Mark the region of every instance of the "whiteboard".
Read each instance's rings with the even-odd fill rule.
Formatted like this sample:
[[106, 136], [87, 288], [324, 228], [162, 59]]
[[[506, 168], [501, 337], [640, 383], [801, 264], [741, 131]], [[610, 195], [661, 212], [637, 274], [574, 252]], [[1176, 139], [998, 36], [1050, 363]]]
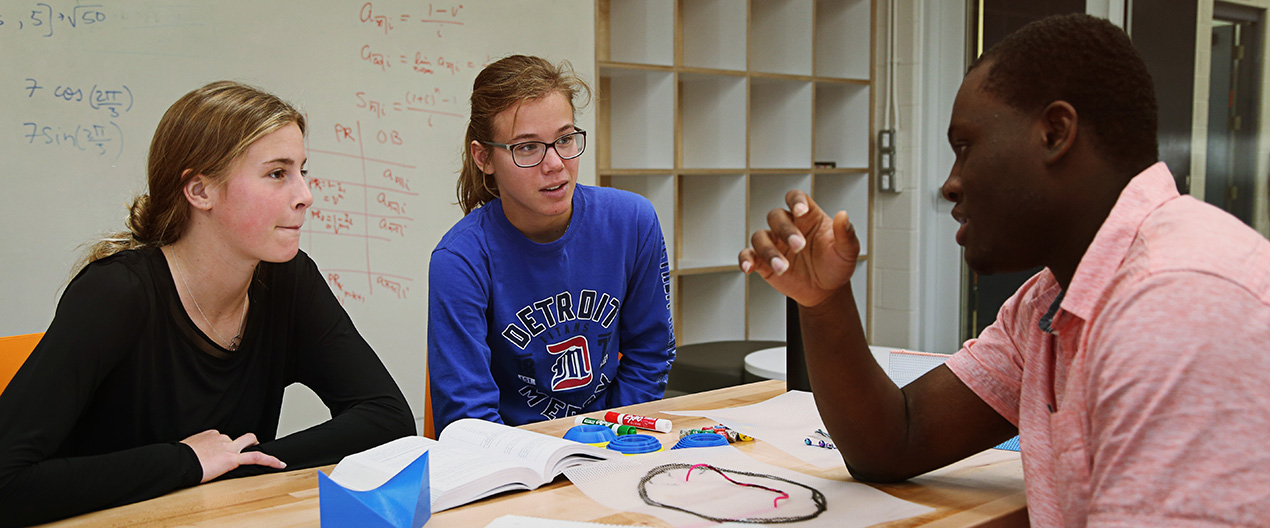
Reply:
[[[594, 6], [590, 0], [297, 1], [0, 0], [0, 167], [0, 224], [5, 225], [0, 255], [0, 336], [45, 331], [82, 245], [123, 227], [127, 204], [144, 189], [147, 146], [163, 112], [182, 95], [213, 80], [230, 79], [250, 83], [286, 99], [307, 115], [310, 187], [314, 196], [300, 246], [315, 259], [360, 331], [390, 369], [418, 418], [423, 414], [426, 331], [427, 268], [431, 249], [461, 215], [454, 196], [472, 81], [483, 65], [513, 53], [538, 54], [553, 62], [569, 59], [582, 78], [595, 87]], [[280, 435], [322, 420], [329, 414], [311, 392], [288, 389]], [[580, 182], [594, 182], [594, 156], [583, 159]], [[594, 103], [579, 118], [579, 127], [594, 129]]]

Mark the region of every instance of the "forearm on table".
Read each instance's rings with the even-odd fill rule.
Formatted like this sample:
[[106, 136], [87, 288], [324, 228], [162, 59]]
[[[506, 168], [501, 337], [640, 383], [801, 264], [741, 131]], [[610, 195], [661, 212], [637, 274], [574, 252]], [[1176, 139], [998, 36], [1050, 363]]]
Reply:
[[25, 525], [46, 522], [75, 515], [150, 499], [181, 488], [198, 484], [202, 476], [202, 469], [193, 451], [187, 446], [174, 442], [137, 447], [128, 450], [100, 455], [45, 460], [0, 476], [0, 526]]
[[817, 307], [799, 307], [799, 313], [808, 374], [819, 411], [828, 430], [853, 476], [862, 480], [902, 480], [895, 472], [906, 451], [907, 435], [906, 404], [904, 395], [889, 378], [870, 352], [851, 288], [848, 283]]

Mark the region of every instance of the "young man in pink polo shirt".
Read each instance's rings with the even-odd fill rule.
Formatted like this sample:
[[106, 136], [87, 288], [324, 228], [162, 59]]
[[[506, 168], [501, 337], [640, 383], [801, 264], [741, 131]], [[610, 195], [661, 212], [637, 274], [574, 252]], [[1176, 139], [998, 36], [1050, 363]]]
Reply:
[[1270, 242], [1232, 216], [1178, 192], [1168, 168], [1157, 160], [1157, 111], [1150, 75], [1124, 32], [1107, 22], [1082, 14], [1038, 20], [1008, 37], [973, 63], [956, 97], [948, 135], [957, 158], [942, 191], [961, 226], [956, 236], [969, 266], [982, 274], [1046, 266], [1003, 305], [996, 322], [942, 365], [901, 390], [891, 383], [869, 352], [849, 282], [861, 248], [844, 211], [831, 218], [799, 190], [787, 194], [788, 209], [769, 214], [770, 229], [756, 232], [739, 258], [742, 270], [756, 273], [798, 302], [807, 364], [818, 407], [853, 476], [866, 481], [900, 481], [943, 466], [1020, 434], [1030, 519], [1034, 526], [1165, 526], [1262, 525], [1270, 521], [1270, 269]]

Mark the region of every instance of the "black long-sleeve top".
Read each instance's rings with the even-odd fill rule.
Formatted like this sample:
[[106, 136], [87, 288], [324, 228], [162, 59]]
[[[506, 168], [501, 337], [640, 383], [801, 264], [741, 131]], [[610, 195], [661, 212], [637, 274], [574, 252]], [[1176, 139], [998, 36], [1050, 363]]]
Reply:
[[[335, 463], [342, 457], [415, 432], [412, 414], [401, 391], [329, 289], [313, 261], [303, 251], [287, 264], [261, 263], [249, 290], [250, 306], [241, 347], [232, 352], [218, 346], [198, 329], [182, 307], [170, 270], [160, 249], [125, 251], [90, 264], [68, 285], [45, 336], [0, 396], [0, 526], [39, 523], [151, 498], [201, 482], [203, 470], [193, 450], [179, 440], [212, 428], [235, 438], [251, 431], [261, 440], [258, 449], [285, 462], [289, 470]], [[275, 440], [284, 387], [299, 382], [313, 390], [331, 411], [332, 420]], [[248, 465], [224, 475], [229, 478], [274, 471], [263, 466]]]

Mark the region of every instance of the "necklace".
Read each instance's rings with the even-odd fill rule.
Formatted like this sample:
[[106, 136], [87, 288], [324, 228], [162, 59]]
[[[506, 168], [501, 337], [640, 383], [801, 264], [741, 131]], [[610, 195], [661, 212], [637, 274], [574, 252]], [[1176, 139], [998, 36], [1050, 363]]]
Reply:
[[248, 300], [245, 296], [243, 305], [240, 311], [240, 320], [238, 324], [238, 334], [232, 339], [227, 340], [218, 332], [213, 324], [201, 308], [188, 283], [179, 264], [179, 258], [174, 247], [173, 250], [174, 264], [185, 288], [196, 308], [208, 326], [218, 339], [218, 343], [227, 343], [226, 348], [231, 351], [235, 351], [241, 344], [243, 322], [245, 315], [245, 310]]

